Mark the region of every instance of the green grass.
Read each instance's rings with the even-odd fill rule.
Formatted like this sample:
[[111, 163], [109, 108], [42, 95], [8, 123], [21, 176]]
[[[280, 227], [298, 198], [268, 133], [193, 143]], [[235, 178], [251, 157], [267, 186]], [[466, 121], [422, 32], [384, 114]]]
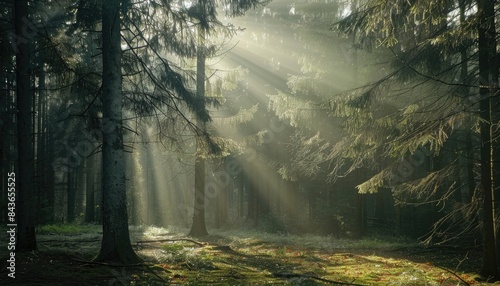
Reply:
[[272, 243], [284, 245], [289, 245], [291, 244], [306, 248], [313, 248], [328, 251], [342, 249], [372, 249], [385, 250], [409, 247], [415, 247], [417, 242], [403, 237], [383, 236], [377, 235], [369, 236], [359, 239], [336, 238], [331, 236], [326, 236], [306, 234], [302, 235], [280, 234], [273, 234], [257, 230], [226, 230], [222, 231], [217, 231], [217, 236], [225, 238], [226, 242], [230, 243], [236, 246], [251, 243]]
[[97, 225], [87, 224], [51, 224], [47, 225], [42, 225], [37, 228], [37, 234], [51, 234], [74, 235], [79, 235], [83, 233], [87, 233], [91, 232], [93, 233], [97, 233], [102, 231], [102, 227]]
[[[415, 242], [404, 238], [375, 236], [354, 240], [315, 235], [271, 234], [256, 230], [227, 230], [199, 239], [205, 245], [199, 245], [188, 240], [164, 241], [185, 237], [186, 229], [164, 228], [143, 226], [130, 228], [132, 243], [136, 251], [145, 261], [145, 266], [125, 268], [109, 267], [88, 262], [99, 252], [101, 226], [87, 225], [49, 225], [38, 228], [39, 252], [20, 254], [19, 261], [20, 282], [30, 283], [43, 276], [47, 283], [38, 285], [52, 285], [52, 281], [67, 282], [72, 281], [72, 285], [110, 285], [120, 283], [129, 285], [326, 285], [315, 277], [340, 282], [367, 285], [462, 285], [454, 275], [439, 267], [455, 268], [464, 255], [423, 251], [420, 255], [412, 254], [425, 249]], [[461, 267], [456, 273], [471, 285], [480, 285], [470, 267], [465, 269]], [[148, 241], [138, 245], [136, 241]]]

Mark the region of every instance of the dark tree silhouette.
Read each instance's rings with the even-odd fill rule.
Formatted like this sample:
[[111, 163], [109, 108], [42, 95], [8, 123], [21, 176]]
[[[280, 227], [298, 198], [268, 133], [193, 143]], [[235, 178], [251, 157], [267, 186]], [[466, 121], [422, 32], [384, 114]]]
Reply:
[[16, 72], [17, 132], [18, 170], [16, 178], [17, 190], [17, 210], [16, 217], [18, 225], [18, 233], [16, 249], [19, 251], [29, 251], [37, 249], [35, 230], [35, 195], [33, 186], [34, 162], [32, 130], [32, 99], [30, 59], [30, 53], [29, 48], [31, 40], [27, 33], [34, 33], [29, 30], [28, 13], [28, 1], [24, 0], [18, 1], [14, 1], [14, 19], [16, 35], [15, 44], [17, 50], [16, 57]]
[[94, 260], [113, 263], [128, 264], [138, 263], [140, 259], [134, 251], [131, 245], [128, 226], [128, 219], [125, 180], [125, 168], [122, 123], [122, 110], [123, 106], [121, 62], [121, 38], [120, 1], [103, 1], [102, 8], [102, 51], [103, 73], [102, 91], [103, 117], [102, 135], [103, 141], [102, 151], [103, 179], [102, 213], [103, 217], [103, 235], [100, 253]]

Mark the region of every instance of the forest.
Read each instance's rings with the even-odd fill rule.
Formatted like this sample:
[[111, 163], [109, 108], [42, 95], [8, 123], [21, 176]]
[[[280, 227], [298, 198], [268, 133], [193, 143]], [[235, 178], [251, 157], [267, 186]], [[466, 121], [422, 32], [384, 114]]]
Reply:
[[500, 205], [494, 198], [500, 196], [500, 2], [496, 0], [55, 0], [0, 0], [0, 232], [0, 285], [466, 285], [492, 285], [500, 282]]

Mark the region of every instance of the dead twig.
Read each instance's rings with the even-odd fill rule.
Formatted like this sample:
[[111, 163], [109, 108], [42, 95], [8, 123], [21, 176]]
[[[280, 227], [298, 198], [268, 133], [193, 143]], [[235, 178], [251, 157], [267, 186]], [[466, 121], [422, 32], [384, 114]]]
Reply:
[[40, 243], [52, 243], [56, 242], [65, 243], [91, 243], [100, 242], [100, 240], [99, 239], [87, 240], [59, 240], [55, 239], [53, 240], [42, 240], [37, 242]]
[[464, 279], [454, 272], [444, 267], [443, 267], [436, 265], [434, 266], [438, 268], [439, 268], [445, 271], [446, 271], [451, 274], [457, 278], [466, 285], [469, 286], [470, 286], [470, 284], [464, 280]]
[[101, 262], [95, 261], [91, 261], [83, 260], [72, 258], [72, 260], [79, 263], [90, 264], [107, 266], [112, 267], [137, 267], [144, 266], [147, 265], [143, 263], [131, 264], [116, 264]]
[[[167, 283], [169, 282], [154, 272], [149, 265], [144, 264], [145, 267], [154, 275], [161, 280], [166, 283]], [[163, 270], [166, 272], [170, 273], [172, 272], [166, 269]]]

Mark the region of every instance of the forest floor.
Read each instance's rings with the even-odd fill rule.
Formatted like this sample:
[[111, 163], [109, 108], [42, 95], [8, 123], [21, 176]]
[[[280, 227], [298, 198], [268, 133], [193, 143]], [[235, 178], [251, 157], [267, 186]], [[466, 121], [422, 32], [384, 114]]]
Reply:
[[[144, 261], [144, 265], [124, 267], [99, 264], [90, 261], [99, 251], [101, 235], [99, 226], [74, 226], [46, 226], [41, 228], [37, 236], [39, 251], [28, 253], [17, 253], [15, 280], [7, 276], [7, 245], [0, 247], [0, 256], [3, 262], [0, 274], [0, 285], [208, 285], [324, 285], [329, 284], [350, 285], [486, 285], [474, 271], [479, 268], [481, 252], [477, 249], [470, 250], [444, 247], [426, 248], [412, 241], [390, 237], [372, 237], [356, 240], [341, 239], [325, 236], [271, 234], [250, 230], [228, 231], [217, 231], [217, 235], [212, 235], [194, 240], [183, 236], [186, 230], [149, 227], [131, 227], [131, 236], [134, 248]], [[2, 241], [6, 241], [6, 230], [2, 229]]]

